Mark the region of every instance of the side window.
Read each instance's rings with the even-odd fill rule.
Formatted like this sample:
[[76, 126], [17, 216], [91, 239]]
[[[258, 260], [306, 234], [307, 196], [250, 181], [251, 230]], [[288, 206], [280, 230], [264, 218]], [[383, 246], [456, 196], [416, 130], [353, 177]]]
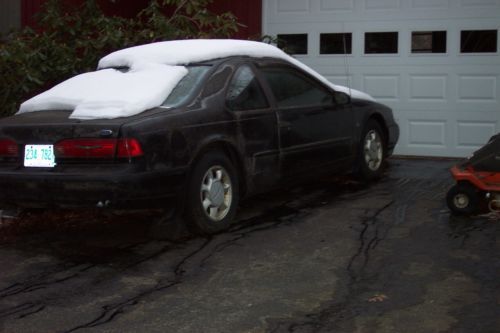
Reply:
[[295, 107], [319, 105], [332, 104], [333, 102], [333, 95], [327, 91], [321, 86], [297, 72], [291, 69], [282, 67], [268, 67], [261, 70], [270, 87], [274, 95], [278, 107]]
[[244, 65], [238, 69], [233, 77], [228, 90], [226, 98], [226, 105], [232, 110], [238, 111], [241, 110], [251, 110], [267, 108], [269, 105], [258, 82], [257, 81], [253, 72], [249, 67]]

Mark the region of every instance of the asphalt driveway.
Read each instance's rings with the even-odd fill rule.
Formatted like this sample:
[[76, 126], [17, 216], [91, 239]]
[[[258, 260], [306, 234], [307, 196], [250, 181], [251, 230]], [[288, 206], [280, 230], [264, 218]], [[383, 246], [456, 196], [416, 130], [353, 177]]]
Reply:
[[469, 218], [451, 217], [443, 199], [452, 182], [447, 170], [454, 162], [392, 159], [386, 177], [377, 183], [367, 186], [345, 179], [328, 179], [298, 188], [285, 189], [259, 196], [243, 202], [236, 225], [227, 232], [208, 238], [179, 237], [169, 240], [150, 234], [149, 227], [154, 216], [150, 214], [104, 215], [100, 213], [54, 212], [25, 216], [19, 220], [2, 222], [0, 226], [0, 332], [378, 332], [500, 332], [500, 216], [493, 214]]

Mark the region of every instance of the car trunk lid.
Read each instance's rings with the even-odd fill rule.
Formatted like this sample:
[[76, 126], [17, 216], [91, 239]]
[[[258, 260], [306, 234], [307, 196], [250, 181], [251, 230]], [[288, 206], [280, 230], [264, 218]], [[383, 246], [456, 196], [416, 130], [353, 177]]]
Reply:
[[20, 144], [33, 143], [54, 143], [60, 140], [68, 138], [90, 138], [103, 137], [116, 138], [119, 134], [120, 127], [126, 122], [127, 118], [111, 119], [103, 119], [84, 121], [77, 119], [69, 119], [70, 111], [42, 111], [38, 112], [33, 112], [17, 115], [3, 119], [0, 128], [0, 137], [7, 137], [12, 139]]
[[[18, 163], [22, 164], [25, 152], [25, 147], [29, 145], [48, 145], [57, 148], [56, 144], [73, 140], [79, 140], [77, 144], [80, 150], [79, 160], [92, 160], [97, 157], [102, 159], [102, 150], [100, 156], [91, 152], [96, 148], [95, 140], [107, 140], [111, 141], [120, 137], [120, 129], [123, 124], [130, 120], [129, 118], [105, 119], [88, 120], [84, 121], [77, 119], [69, 119], [70, 111], [42, 111], [22, 114], [2, 119], [0, 127], [0, 139], [9, 140], [16, 142], [18, 146]], [[113, 159], [114, 153], [106, 159]], [[82, 150], [86, 150], [89, 154], [81, 153]], [[68, 156], [70, 159], [76, 156]], [[66, 145], [66, 151], [68, 151], [68, 146]]]

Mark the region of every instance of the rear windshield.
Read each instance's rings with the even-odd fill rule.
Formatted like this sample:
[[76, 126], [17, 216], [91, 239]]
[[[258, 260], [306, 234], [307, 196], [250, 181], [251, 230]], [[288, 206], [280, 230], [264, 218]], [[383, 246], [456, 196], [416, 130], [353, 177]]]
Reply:
[[199, 65], [195, 66], [187, 66], [188, 73], [177, 85], [162, 105], [162, 106], [167, 107], [176, 107], [182, 104], [187, 101], [187, 100], [199, 85], [211, 67], [207, 65]]

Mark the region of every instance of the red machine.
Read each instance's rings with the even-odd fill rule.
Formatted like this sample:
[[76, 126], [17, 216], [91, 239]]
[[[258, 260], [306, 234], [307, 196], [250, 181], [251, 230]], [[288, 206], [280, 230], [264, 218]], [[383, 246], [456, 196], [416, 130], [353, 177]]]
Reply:
[[482, 213], [489, 211], [500, 212], [500, 133], [491, 138], [489, 142], [483, 147], [474, 153], [473, 156], [462, 163], [455, 166], [450, 170], [457, 183], [448, 191], [447, 198], [447, 202], [448, 206], [453, 213], [459, 215], [470, 215]]

